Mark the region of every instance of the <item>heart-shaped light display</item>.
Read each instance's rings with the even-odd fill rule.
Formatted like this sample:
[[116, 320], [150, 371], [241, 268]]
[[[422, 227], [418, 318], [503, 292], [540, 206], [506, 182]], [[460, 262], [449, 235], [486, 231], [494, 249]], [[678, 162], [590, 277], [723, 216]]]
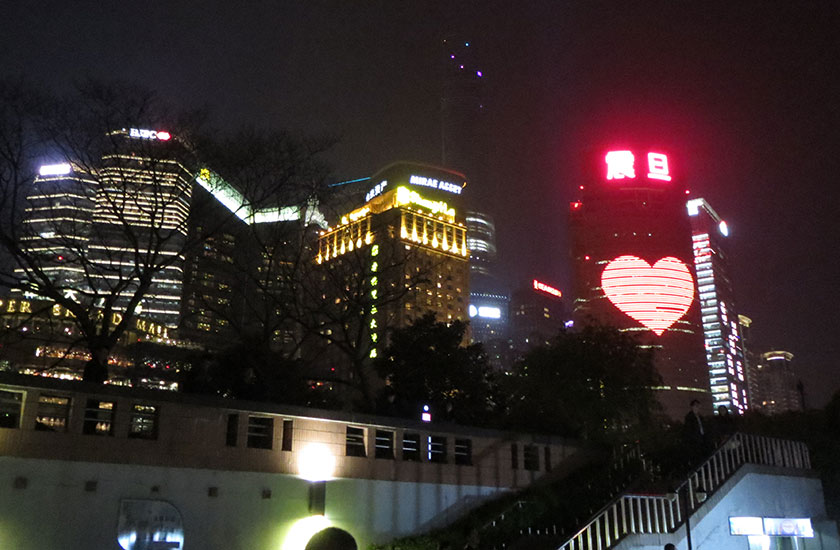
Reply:
[[689, 310], [694, 297], [694, 280], [688, 268], [682, 261], [674, 257], [666, 257], [659, 260], [651, 267], [644, 259], [630, 255], [625, 255], [612, 260], [603, 271], [601, 278], [602, 288], [608, 299], [621, 311], [660, 336]]

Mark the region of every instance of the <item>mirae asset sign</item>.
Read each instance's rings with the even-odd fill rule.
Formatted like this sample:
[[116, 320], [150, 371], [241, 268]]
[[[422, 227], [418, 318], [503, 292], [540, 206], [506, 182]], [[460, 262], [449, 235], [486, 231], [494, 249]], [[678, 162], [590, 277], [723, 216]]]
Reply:
[[455, 194], [461, 194], [462, 190], [462, 186], [449, 182], [417, 175], [411, 175], [409, 179], [409, 184], [414, 185], [434, 188], [437, 189]]

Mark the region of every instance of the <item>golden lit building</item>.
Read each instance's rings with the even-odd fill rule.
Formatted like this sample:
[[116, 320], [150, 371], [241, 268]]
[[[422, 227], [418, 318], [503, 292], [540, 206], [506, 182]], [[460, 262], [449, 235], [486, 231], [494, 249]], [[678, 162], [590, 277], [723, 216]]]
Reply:
[[373, 359], [388, 330], [404, 326], [429, 312], [435, 312], [439, 321], [468, 320], [469, 274], [466, 226], [458, 220], [455, 209], [444, 200], [433, 200], [408, 185], [392, 185], [388, 190], [370, 198], [366, 204], [341, 218], [339, 225], [322, 232], [318, 242], [317, 263], [332, 268], [323, 272], [323, 279], [329, 286], [325, 287], [321, 298], [362, 322], [361, 328], [369, 340], [367, 355]]

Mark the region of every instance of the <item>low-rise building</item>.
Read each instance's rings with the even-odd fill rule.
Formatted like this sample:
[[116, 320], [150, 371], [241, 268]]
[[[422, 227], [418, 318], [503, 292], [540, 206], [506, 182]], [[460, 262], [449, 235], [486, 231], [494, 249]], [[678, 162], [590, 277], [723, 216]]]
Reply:
[[[303, 549], [310, 534], [331, 525], [347, 532], [363, 547], [447, 524], [491, 496], [526, 486], [551, 472], [559, 476], [584, 455], [580, 443], [558, 438], [377, 417], [12, 375], [0, 375], [0, 479], [6, 480], [0, 511], [0, 547], [24, 550], [46, 548], [137, 548], [137, 540], [154, 540], [168, 548], [196, 548]], [[72, 510], [85, 510], [71, 521], [58, 521]]]

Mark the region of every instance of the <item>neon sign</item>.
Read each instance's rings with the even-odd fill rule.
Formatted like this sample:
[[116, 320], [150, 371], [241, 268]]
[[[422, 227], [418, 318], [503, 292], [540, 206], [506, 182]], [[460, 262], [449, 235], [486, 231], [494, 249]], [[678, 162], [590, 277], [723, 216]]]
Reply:
[[[633, 152], [625, 150], [620, 151], [612, 151], [608, 152], [605, 158], [607, 166], [606, 180], [631, 179], [636, 179], [635, 158]], [[671, 181], [667, 155], [660, 153], [650, 152], [647, 154], [648, 164], [647, 178], [665, 181]]]
[[417, 175], [411, 175], [409, 179], [409, 184], [414, 185], [429, 187], [449, 192], [455, 194], [461, 194], [462, 190], [462, 187], [453, 183]]
[[468, 312], [470, 317], [475, 317], [477, 316], [482, 318], [499, 319], [501, 318], [501, 309], [497, 307], [489, 306], [481, 306], [477, 307], [474, 305], [469, 305]]
[[671, 257], [661, 258], [652, 266], [638, 256], [626, 255], [611, 260], [602, 273], [601, 284], [606, 297], [622, 312], [660, 336], [688, 312], [694, 298], [694, 281], [687, 266], [677, 258]]
[[39, 170], [39, 176], [48, 176], [65, 175], [69, 174], [72, 170], [71, 165], [67, 163], [60, 163], [62, 164], [42, 165]]
[[668, 161], [666, 155], [658, 153], [648, 153], [648, 163], [649, 169], [648, 178], [666, 181], [671, 181], [671, 177], [669, 174]]
[[384, 180], [378, 184], [367, 193], [365, 199], [366, 202], [370, 201], [373, 198], [381, 194], [384, 190], [388, 183], [387, 180]]
[[558, 289], [534, 279], [533, 282], [533, 289], [558, 297], [556, 298], [562, 298], [562, 292]]
[[129, 128], [129, 136], [132, 138], [166, 141], [171, 140], [171, 133], [164, 131], [160, 131], [145, 129]]
[[455, 217], [455, 210], [449, 207], [447, 203], [443, 201], [434, 201], [426, 199], [421, 196], [415, 191], [411, 191], [405, 187], [397, 187], [396, 201], [398, 205], [413, 204], [420, 206], [427, 209], [436, 214], [440, 213], [450, 217]]
[[632, 178], [636, 178], [634, 165], [635, 159], [632, 151], [609, 151], [605, 159], [608, 167], [607, 176], [607, 180], [617, 179]]

